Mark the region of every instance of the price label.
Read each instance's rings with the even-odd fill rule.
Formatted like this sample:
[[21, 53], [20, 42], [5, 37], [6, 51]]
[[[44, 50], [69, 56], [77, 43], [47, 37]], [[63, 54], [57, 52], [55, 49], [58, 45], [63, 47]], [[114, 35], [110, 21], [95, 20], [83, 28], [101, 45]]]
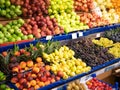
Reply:
[[83, 32], [78, 32], [79, 37], [83, 36]]
[[106, 72], [113, 69], [114, 67], [115, 66], [110, 66], [105, 68], [105, 72]]
[[88, 75], [83, 77], [80, 79], [81, 84], [82, 83], [83, 83], [91, 79], [93, 77], [91, 75]]
[[51, 40], [52, 38], [52, 36], [46, 36], [46, 40]]
[[77, 33], [73, 33], [72, 35], [72, 39], [76, 39], [77, 37]]
[[101, 36], [100, 32], [99, 34], [98, 32], [96, 35], [97, 38]]

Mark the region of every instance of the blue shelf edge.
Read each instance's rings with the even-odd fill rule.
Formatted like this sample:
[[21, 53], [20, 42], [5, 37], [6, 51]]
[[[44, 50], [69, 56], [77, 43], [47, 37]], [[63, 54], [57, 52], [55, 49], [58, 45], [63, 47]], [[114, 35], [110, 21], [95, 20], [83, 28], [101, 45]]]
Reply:
[[[103, 26], [90, 29], [86, 30], [87, 31], [82, 30], [71, 32], [67, 34], [63, 34], [52, 36], [52, 38], [50, 40], [52, 41], [56, 41], [67, 40], [72, 39], [72, 34], [75, 33], [76, 33], [77, 36], [75, 37], [79, 38], [80, 37], [79, 34], [80, 31], [83, 35], [81, 36], [88, 36], [88, 35], [97, 33], [112, 30], [110, 29], [114, 29], [120, 27], [120, 24], [113, 24], [111, 25]], [[49, 40], [46, 40], [46, 37], [42, 37], [44, 38], [37, 39], [33, 41], [23, 43], [19, 44], [16, 45], [21, 46], [22, 44], [26, 44], [24, 45], [29, 46], [28, 44], [32, 43], [35, 44], [37, 42], [45, 42], [45, 43], [49, 41]], [[0, 53], [9, 49], [11, 49], [15, 46], [13, 45], [7, 45], [9, 46], [4, 46], [0, 47]]]

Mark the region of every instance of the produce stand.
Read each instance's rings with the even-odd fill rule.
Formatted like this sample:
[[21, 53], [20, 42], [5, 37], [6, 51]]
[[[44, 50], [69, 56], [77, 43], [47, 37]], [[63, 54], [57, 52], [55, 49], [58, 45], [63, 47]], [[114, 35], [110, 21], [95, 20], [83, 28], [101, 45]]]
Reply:
[[119, 6], [120, 0], [66, 0], [5, 0], [0, 0], [0, 90], [104, 90], [120, 90], [120, 69], [119, 71], [120, 63], [120, 4]]

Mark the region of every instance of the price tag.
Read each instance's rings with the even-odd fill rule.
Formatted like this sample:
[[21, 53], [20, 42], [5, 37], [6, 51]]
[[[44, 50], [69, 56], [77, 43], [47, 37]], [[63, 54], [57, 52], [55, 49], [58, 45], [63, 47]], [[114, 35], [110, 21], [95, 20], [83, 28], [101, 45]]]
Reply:
[[79, 37], [83, 36], [83, 32], [78, 32]]
[[52, 36], [46, 36], [46, 40], [51, 40], [52, 38]]
[[110, 66], [105, 68], [105, 72], [106, 72], [113, 69], [114, 67], [115, 66]]
[[76, 39], [77, 37], [77, 33], [73, 33], [72, 35], [72, 39]]
[[98, 32], [96, 35], [97, 38], [101, 36], [100, 32], [99, 34]]
[[81, 84], [82, 83], [83, 83], [91, 79], [92, 78], [91, 75], [88, 75], [83, 77], [80, 79]]

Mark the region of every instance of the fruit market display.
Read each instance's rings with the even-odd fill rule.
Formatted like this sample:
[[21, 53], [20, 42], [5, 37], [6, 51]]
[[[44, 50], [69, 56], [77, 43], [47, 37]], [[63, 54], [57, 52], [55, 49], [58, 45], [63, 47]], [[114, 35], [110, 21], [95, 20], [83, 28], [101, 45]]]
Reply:
[[108, 39], [109, 38], [105, 38], [101, 37], [99, 40], [93, 39], [92, 42], [100, 46], [109, 47], [113, 46], [113, 41]]
[[50, 54], [43, 53], [43, 58], [46, 58], [44, 59], [51, 63], [51, 69], [56, 75], [58, 71], [62, 71], [64, 73], [63, 78], [63, 79], [67, 79], [72, 76], [74, 76], [78, 74], [85, 73], [83, 72], [87, 72], [91, 69], [90, 67], [85, 64], [87, 63], [85, 63], [80, 59], [75, 58], [74, 55], [75, 54], [74, 51], [73, 51], [67, 47], [65, 46], [62, 47], [58, 50], [54, 50], [56, 51]]
[[5, 84], [1, 84], [0, 86], [0, 90], [15, 90], [13, 89], [12, 89], [8, 86]]
[[[83, 23], [79, 21], [81, 20], [80, 19], [78, 15], [73, 11], [74, 7], [74, 5], [73, 7], [74, 1], [73, 0], [69, 0], [63, 1], [65, 0], [58, 1], [60, 0], [52, 0], [51, 2], [50, 0], [50, 5], [48, 11], [51, 18], [56, 18], [58, 22], [58, 24], [64, 28], [64, 30], [66, 33], [78, 30], [89, 29], [89, 27]], [[57, 5], [54, 5], [55, 4]]]
[[[119, 16], [120, 18], [120, 7], [119, 9], [120, 5], [119, 2], [120, 4], [120, 0], [111, 0], [112, 4], [115, 9], [116, 12]], [[120, 19], [119, 17], [119, 21], [120, 23]]]
[[14, 5], [11, 5], [13, 4], [9, 1], [11, 0], [1, 0], [0, 3], [0, 16], [7, 17], [5, 18], [11, 19], [12, 18], [13, 19], [21, 15], [22, 14], [21, 7], [22, 6], [16, 5], [18, 6]]
[[48, 9], [50, 1], [51, 0], [31, 0], [33, 1], [29, 0], [11, 0], [12, 3], [18, 5], [20, 5], [22, 8], [22, 12], [23, 12], [22, 16], [27, 18], [29, 17], [32, 18], [30, 17], [35, 17], [40, 14], [47, 15], [48, 13]]
[[25, 40], [33, 38], [33, 35], [25, 35], [21, 32], [20, 27], [24, 24], [24, 20], [22, 19], [17, 19], [19, 20], [15, 20], [10, 22], [4, 26], [1, 24], [0, 25], [0, 44], [2, 44], [8, 42], [14, 42], [18, 41]]
[[[99, 16], [97, 13], [93, 12], [89, 13], [90, 12], [84, 12], [80, 14], [79, 13], [80, 18], [80, 22], [81, 21], [88, 25], [90, 27], [88, 28], [93, 28], [94, 27], [108, 25], [109, 23], [109, 21]], [[93, 17], [94, 17], [94, 18], [93, 19]]]
[[71, 48], [71, 49], [75, 51], [75, 57], [80, 58], [85, 62], [88, 63], [86, 64], [93, 67], [101, 64], [102, 64], [106, 62], [110, 62], [109, 61], [114, 59], [114, 56], [112, 54], [108, 53], [108, 49], [103, 47], [97, 46], [92, 42], [92, 39], [88, 38], [83, 38], [75, 41], [74, 39], [74, 41], [72, 40], [69, 42], [68, 42], [67, 46]]
[[[119, 16], [116, 12], [114, 7], [112, 3], [112, 0], [95, 0], [97, 3], [97, 5], [100, 9], [102, 13], [102, 17], [105, 19], [106, 19], [111, 23], [118, 23], [119, 21]], [[115, 1], [117, 0], [113, 0]]]
[[97, 45], [105, 47], [108, 47], [108, 52], [112, 54], [115, 58], [120, 58], [120, 43], [119, 42], [115, 43], [112, 42], [114, 41], [107, 39], [109, 38], [105, 38], [101, 37], [100, 40], [95, 40], [97, 39], [92, 40], [94, 44], [95, 43]]
[[108, 52], [114, 55], [115, 58], [120, 58], [120, 43], [116, 43], [112, 46], [114, 47], [109, 48], [109, 51]]
[[120, 28], [116, 28], [118, 29], [114, 29], [110, 31], [106, 31], [104, 35], [104, 37], [105, 37], [114, 41], [115, 42], [120, 42]]
[[81, 84], [79, 80], [76, 80], [76, 81], [69, 83], [67, 87], [67, 90], [86, 90], [86, 88], [82, 82]]
[[92, 79], [86, 82], [86, 86], [87, 85], [89, 90], [113, 90], [112, 87], [105, 83], [98, 80], [99, 79], [93, 78]]
[[58, 25], [56, 19], [54, 18], [51, 19], [49, 16], [45, 17], [42, 15], [38, 15], [37, 17], [33, 18], [32, 18], [28, 20], [27, 21], [21, 28], [21, 32], [22, 31], [24, 35], [31, 35], [31, 34], [35, 36], [33, 37], [39, 38], [49, 35], [54, 35], [64, 33], [64, 29]]
[[22, 68], [24, 68], [22, 69], [29, 67], [27, 68], [32, 68], [32, 70], [28, 72], [22, 73], [18, 73], [16, 77], [15, 75], [11, 80], [11, 82], [15, 84], [19, 90], [29, 90], [33, 89], [31, 90], [36, 90], [41, 87], [48, 85], [57, 81], [61, 79], [62, 75], [61, 77], [61, 72], [59, 75], [59, 71], [57, 75], [55, 75], [51, 73], [51, 69], [49, 65], [45, 65], [43, 61], [42, 63], [42, 59], [39, 57], [36, 58], [37, 63], [33, 63], [33, 61], [29, 61], [25, 62], [23, 61], [19, 64], [20, 68], [18, 69]]
[[80, 12], [91, 12], [94, 8], [95, 10], [94, 0], [74, 0], [74, 7], [75, 11]]

